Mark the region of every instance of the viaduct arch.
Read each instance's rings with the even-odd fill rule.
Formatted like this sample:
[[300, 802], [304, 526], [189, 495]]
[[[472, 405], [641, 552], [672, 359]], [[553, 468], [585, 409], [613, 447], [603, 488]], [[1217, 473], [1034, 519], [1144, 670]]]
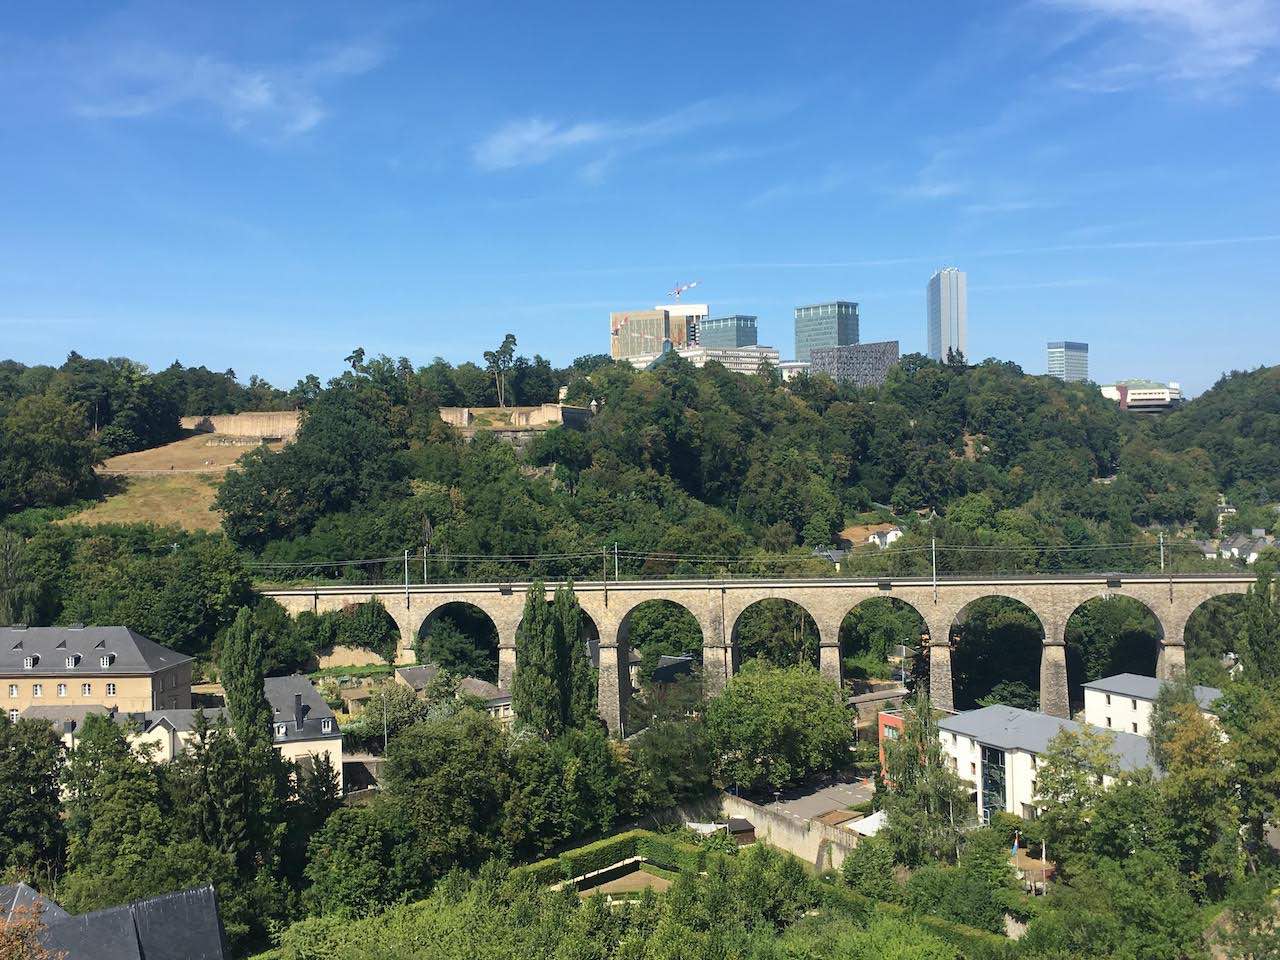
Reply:
[[[1022, 602], [1039, 618], [1044, 632], [1040, 672], [1041, 711], [1064, 718], [1069, 712], [1065, 634], [1068, 617], [1082, 604], [1097, 597], [1128, 596], [1144, 604], [1154, 613], [1162, 632], [1156, 673], [1168, 679], [1185, 668], [1184, 631], [1192, 611], [1213, 597], [1245, 593], [1255, 578], [1249, 574], [1085, 574], [919, 578], [582, 581], [573, 585], [581, 605], [600, 631], [599, 712], [614, 735], [621, 735], [630, 690], [627, 666], [629, 614], [647, 600], [669, 600], [687, 609], [698, 622], [703, 638], [703, 679], [709, 693], [720, 689], [739, 667], [734, 628], [745, 609], [761, 599], [788, 599], [810, 613], [819, 630], [819, 670], [839, 683], [841, 676], [839, 630], [845, 615], [874, 595], [902, 600], [918, 612], [927, 626], [931, 697], [937, 705], [950, 709], [954, 704], [951, 674], [952, 628], [964, 606], [986, 596], [1008, 597]], [[527, 583], [450, 583], [401, 585], [337, 585], [263, 590], [294, 616], [304, 611], [324, 612], [377, 598], [396, 622], [402, 637], [397, 662], [412, 662], [414, 639], [425, 620], [446, 603], [468, 603], [488, 614], [498, 631], [499, 686], [509, 690], [516, 668], [516, 630], [521, 619]]]

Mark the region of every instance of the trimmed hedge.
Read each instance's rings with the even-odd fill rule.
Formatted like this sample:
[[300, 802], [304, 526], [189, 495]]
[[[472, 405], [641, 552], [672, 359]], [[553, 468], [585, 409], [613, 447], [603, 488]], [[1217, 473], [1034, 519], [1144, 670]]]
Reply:
[[636, 853], [647, 861], [661, 867], [678, 872], [700, 872], [705, 868], [706, 851], [701, 847], [678, 840], [668, 835], [643, 832], [638, 840]]
[[511, 876], [518, 878], [531, 878], [536, 885], [547, 886], [558, 882], [564, 878], [563, 870], [559, 858], [550, 858], [516, 867], [511, 870]]
[[907, 919], [925, 928], [931, 933], [958, 948], [966, 960], [1005, 960], [1013, 956], [1013, 944], [1005, 937], [927, 914], [912, 914], [902, 905], [887, 902], [872, 900], [853, 890], [841, 885], [833, 884], [826, 886], [825, 906], [847, 914], [862, 926], [868, 923], [873, 913], [898, 919]]
[[622, 861], [637, 856], [637, 843], [644, 831], [632, 830], [603, 839], [565, 852], [559, 858], [562, 879], [569, 879], [609, 867]]

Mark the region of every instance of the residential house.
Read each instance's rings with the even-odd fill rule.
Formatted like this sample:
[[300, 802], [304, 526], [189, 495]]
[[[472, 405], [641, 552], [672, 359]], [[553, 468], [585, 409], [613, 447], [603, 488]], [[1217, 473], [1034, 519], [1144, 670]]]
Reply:
[[1239, 533], [1221, 541], [1219, 548], [1221, 555], [1224, 559], [1234, 559], [1243, 560], [1246, 565], [1252, 565], [1264, 549], [1275, 545], [1275, 538], [1266, 534], [1266, 530], [1259, 528], [1254, 528], [1250, 535]]
[[266, 677], [264, 692], [272, 711], [272, 734], [274, 747], [284, 758], [296, 762], [305, 769], [319, 756], [326, 756], [337, 774], [341, 791], [343, 763], [341, 731], [332, 710], [308, 678], [301, 675]]
[[[1084, 683], [1085, 706], [1084, 721], [1100, 728], [1127, 732], [1145, 737], [1149, 736], [1151, 712], [1163, 682], [1157, 678], [1126, 673]], [[1208, 716], [1214, 716], [1213, 705], [1223, 694], [1216, 687], [1194, 686], [1194, 695], [1203, 713]]]
[[97, 705], [126, 712], [190, 708], [193, 659], [161, 645], [124, 626], [94, 627], [75, 625], [67, 627], [0, 627], [0, 706], [13, 721], [30, 706], [52, 705], [61, 707]]
[[844, 542], [850, 549], [865, 545], [875, 545], [880, 549], [884, 549], [902, 537], [904, 532], [896, 524], [885, 522], [884, 523], [853, 525], [845, 528], [838, 536], [838, 542]]
[[510, 693], [502, 690], [494, 684], [474, 677], [465, 677], [459, 681], [456, 693], [459, 697], [467, 696], [482, 700], [487, 713], [504, 727], [509, 727], [514, 721], [514, 714], [512, 708], [512, 698]]
[[[995, 705], [944, 717], [938, 723], [941, 745], [948, 764], [972, 789], [978, 815], [982, 822], [989, 822], [994, 813], [1007, 812], [1030, 820], [1038, 814], [1038, 771], [1050, 742], [1062, 730], [1079, 731], [1084, 726], [1074, 721], [1001, 705]], [[1122, 773], [1151, 767], [1148, 739], [1133, 733], [1114, 732], [1110, 748]]]

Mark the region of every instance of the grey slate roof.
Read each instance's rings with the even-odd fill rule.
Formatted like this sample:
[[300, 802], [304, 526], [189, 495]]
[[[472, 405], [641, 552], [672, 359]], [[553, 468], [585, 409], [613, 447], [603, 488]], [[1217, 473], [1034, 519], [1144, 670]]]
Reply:
[[[141, 725], [142, 732], [147, 733], [162, 723], [166, 724], [178, 733], [188, 733], [194, 729], [194, 719], [198, 709], [164, 709], [126, 715], [130, 720], [136, 719]], [[225, 712], [226, 708], [213, 707], [202, 708], [208, 725], [212, 727]]]
[[[0, 672], [43, 677], [87, 678], [96, 675], [150, 675], [193, 659], [161, 645], [125, 626], [101, 627], [0, 627]], [[24, 659], [30, 656], [39, 657], [33, 668], [24, 668]], [[101, 667], [100, 658], [110, 654], [113, 659], [109, 667]], [[76, 665], [68, 667], [65, 660], [72, 656], [79, 656]]]
[[0, 885], [0, 920], [7, 923], [13, 920], [18, 909], [36, 906], [40, 908], [42, 920], [47, 924], [70, 916], [58, 905], [24, 883], [19, 882], [15, 884]]
[[[1064, 729], [1077, 732], [1084, 726], [1074, 721], [1001, 705], [994, 705], [942, 718], [939, 722], [939, 730], [968, 737], [986, 745], [1005, 750], [1019, 750], [1042, 755], [1055, 735]], [[1114, 737], [1112, 751], [1124, 772], [1152, 767], [1148, 739], [1131, 733], [1108, 731]]]
[[[300, 675], [265, 677], [264, 692], [273, 714], [272, 723], [273, 742], [278, 743], [331, 739], [340, 736], [338, 724], [332, 710], [307, 677]], [[323, 721], [330, 721], [328, 733], [323, 730]], [[283, 733], [280, 732], [280, 724], [284, 725]]]
[[496, 701], [510, 700], [510, 695], [504, 692], [494, 684], [474, 677], [464, 677], [458, 683], [458, 693], [477, 697], [489, 703]]
[[226, 960], [229, 956], [213, 886], [206, 886], [76, 916], [63, 916], [54, 920], [46, 918], [47, 928], [41, 942], [56, 955], [61, 951], [67, 960]]
[[653, 682], [664, 683], [672, 682], [678, 677], [692, 673], [694, 664], [693, 657], [683, 656], [660, 655], [652, 673]]
[[395, 673], [416, 692], [423, 692], [429, 685], [440, 673], [440, 667], [433, 662], [397, 668]]
[[[1082, 684], [1085, 689], [1092, 689], [1111, 694], [1150, 701], [1155, 701], [1163, 682], [1157, 678], [1128, 673], [1123, 673]], [[1222, 691], [1212, 687], [1198, 685], [1193, 688], [1195, 697], [1202, 710], [1211, 710], [1213, 703], [1222, 696]]]
[[116, 713], [115, 709], [99, 704], [58, 706], [54, 705], [34, 705], [22, 710], [21, 718], [44, 720], [52, 725], [58, 734], [66, 732], [69, 723], [71, 732], [80, 731], [88, 715], [101, 715], [114, 718]]

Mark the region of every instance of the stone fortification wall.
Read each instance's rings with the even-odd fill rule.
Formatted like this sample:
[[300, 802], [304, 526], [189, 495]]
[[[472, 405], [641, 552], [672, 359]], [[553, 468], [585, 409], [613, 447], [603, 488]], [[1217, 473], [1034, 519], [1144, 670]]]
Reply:
[[297, 433], [300, 417], [299, 411], [266, 411], [216, 415], [182, 417], [181, 424], [182, 429], [196, 432], [238, 437], [291, 440]]
[[721, 796], [721, 808], [725, 817], [740, 817], [750, 821], [754, 827], [756, 838], [793, 855], [820, 870], [832, 869], [839, 870], [847, 856], [857, 844], [859, 835], [849, 830], [775, 811], [728, 793]]

